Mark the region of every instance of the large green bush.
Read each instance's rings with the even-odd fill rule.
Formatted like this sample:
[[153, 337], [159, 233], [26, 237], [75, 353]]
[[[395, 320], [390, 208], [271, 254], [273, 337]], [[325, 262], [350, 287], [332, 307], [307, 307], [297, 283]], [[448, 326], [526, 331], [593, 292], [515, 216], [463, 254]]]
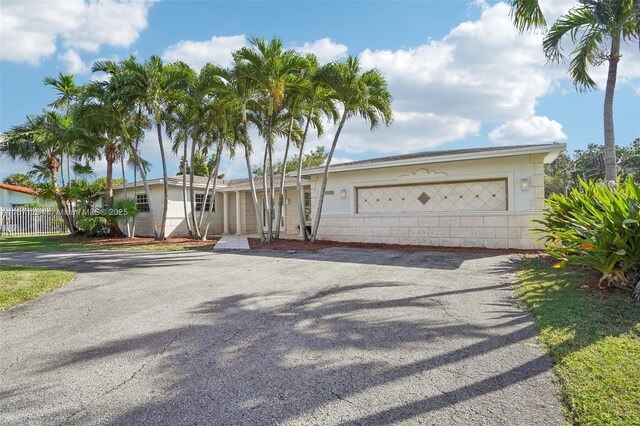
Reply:
[[580, 181], [578, 187], [571, 190], [568, 196], [554, 194], [548, 198], [542, 220], [536, 221], [542, 226], [536, 230], [544, 235], [546, 253], [560, 261], [558, 267], [567, 264], [587, 266], [603, 273], [600, 284], [633, 289], [640, 274], [640, 189], [630, 178], [613, 188], [598, 182], [588, 182]]

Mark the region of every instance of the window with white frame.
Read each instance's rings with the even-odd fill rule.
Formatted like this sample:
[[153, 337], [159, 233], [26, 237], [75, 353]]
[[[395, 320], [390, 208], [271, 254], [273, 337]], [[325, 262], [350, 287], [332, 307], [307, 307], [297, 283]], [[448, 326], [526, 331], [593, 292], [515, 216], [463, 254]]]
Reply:
[[148, 199], [146, 194], [137, 194], [136, 197], [136, 205], [138, 212], [148, 212], [150, 211]]

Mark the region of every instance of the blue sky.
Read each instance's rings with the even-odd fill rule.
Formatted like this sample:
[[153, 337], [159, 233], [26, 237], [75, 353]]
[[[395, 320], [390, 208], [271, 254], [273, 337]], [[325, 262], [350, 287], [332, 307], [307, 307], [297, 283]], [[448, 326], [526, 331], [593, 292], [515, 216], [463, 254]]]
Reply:
[[[564, 141], [572, 151], [602, 141], [602, 90], [584, 94], [577, 93], [567, 78], [565, 65], [546, 65], [541, 49], [541, 34], [519, 34], [511, 27], [505, 3], [477, 1], [315, 1], [282, 2], [270, 1], [92, 1], [40, 2], [3, 0], [1, 12], [0, 131], [24, 121], [25, 114], [36, 114], [54, 99], [54, 92], [41, 84], [44, 76], [71, 71], [81, 83], [91, 78], [90, 63], [101, 58], [120, 59], [135, 53], [141, 60], [156, 53], [168, 61], [181, 59], [198, 69], [206, 62], [228, 63], [231, 51], [247, 43], [248, 37], [281, 37], [290, 48], [314, 52], [324, 61], [343, 58], [346, 54], [358, 55], [365, 67], [377, 67], [387, 76], [394, 99], [394, 125], [371, 133], [365, 124], [354, 119], [347, 124], [336, 153], [337, 162], [427, 150]], [[640, 135], [640, 54], [633, 44], [623, 48], [614, 107], [617, 143], [625, 146]], [[156, 136], [150, 133], [144, 142], [143, 155], [153, 163], [152, 178], [161, 176]], [[574, 4], [569, 0], [540, 0], [546, 15], [551, 21]], [[225, 159], [222, 168], [227, 177], [244, 177], [246, 173], [242, 161]], [[0, 179], [10, 173], [27, 170], [29, 166], [1, 158]], [[329, 144], [333, 133], [330, 125], [324, 138], [310, 141], [308, 148]], [[604, 87], [606, 66], [592, 70], [597, 81]], [[176, 172], [177, 158], [170, 158], [170, 173]], [[99, 174], [105, 171], [101, 161], [94, 166]]]

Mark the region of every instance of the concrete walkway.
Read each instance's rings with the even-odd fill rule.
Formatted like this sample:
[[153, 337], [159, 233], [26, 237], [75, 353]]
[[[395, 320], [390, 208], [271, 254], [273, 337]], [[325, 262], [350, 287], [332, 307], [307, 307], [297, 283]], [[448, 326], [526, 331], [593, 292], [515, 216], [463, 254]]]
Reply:
[[248, 250], [250, 247], [246, 236], [236, 235], [223, 235], [214, 247], [214, 250]]

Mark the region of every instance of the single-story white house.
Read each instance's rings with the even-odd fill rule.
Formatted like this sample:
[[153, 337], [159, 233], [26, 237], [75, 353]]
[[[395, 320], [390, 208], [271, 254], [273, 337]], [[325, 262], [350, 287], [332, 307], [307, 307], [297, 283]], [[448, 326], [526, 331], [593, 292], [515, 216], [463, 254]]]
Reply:
[[[524, 249], [538, 248], [539, 244], [531, 233], [533, 219], [539, 218], [544, 205], [544, 164], [552, 163], [565, 148], [565, 143], [544, 144], [433, 151], [371, 159], [331, 165], [318, 236], [322, 239], [351, 242]], [[225, 233], [257, 234], [257, 223], [252, 203], [248, 179], [218, 180], [214, 209], [209, 230], [212, 235]], [[166, 236], [186, 236], [182, 191], [182, 176], [169, 178], [169, 202]], [[286, 191], [281, 235], [299, 235], [299, 225], [295, 176], [285, 176]], [[307, 224], [311, 225], [324, 170], [320, 168], [304, 170], [305, 209], [307, 213]], [[140, 212], [136, 227], [138, 236], [153, 235], [152, 217], [148, 212], [148, 204], [140, 182], [135, 190]], [[162, 179], [149, 181], [154, 211], [159, 224], [162, 210]], [[206, 178], [197, 177], [194, 184], [196, 190], [196, 209], [202, 208]], [[262, 192], [262, 179], [255, 179], [259, 200]], [[115, 188], [114, 197], [124, 197], [124, 188]], [[127, 184], [127, 197], [133, 197], [134, 184]]]
[[37, 197], [37, 192], [30, 188], [26, 187], [0, 183], [0, 207], [4, 207], [8, 208], [13, 207], [20, 207], [25, 205], [38, 204], [44, 205], [48, 207], [53, 207], [55, 204], [51, 201], [41, 199]]

